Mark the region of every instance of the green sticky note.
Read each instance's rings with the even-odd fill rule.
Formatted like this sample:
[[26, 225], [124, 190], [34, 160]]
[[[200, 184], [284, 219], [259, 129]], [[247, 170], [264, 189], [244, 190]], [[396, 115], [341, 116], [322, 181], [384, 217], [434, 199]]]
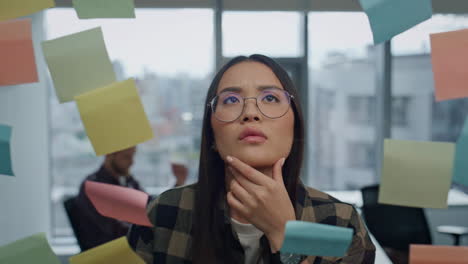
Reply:
[[362, 8], [367, 15], [368, 16], [373, 33], [375, 45], [389, 40], [395, 36], [432, 17], [432, 0], [359, 0]]
[[9, 126], [0, 124], [0, 174], [14, 176], [13, 169], [12, 171], [11, 152], [11, 140], [12, 128]]
[[468, 117], [467, 117], [464, 124], [464, 127], [460, 135], [456, 145], [456, 149], [453, 174], [453, 182], [463, 185], [468, 186]]
[[11, 264], [24, 264], [28, 263], [49, 264], [60, 264], [59, 260], [55, 254], [52, 251], [44, 233], [39, 233], [25, 238], [4, 246], [0, 247], [0, 263]]
[[305, 255], [310, 256], [331, 256], [340, 257], [345, 255], [352, 240], [353, 234], [353, 229], [330, 225], [300, 221], [288, 221], [286, 225], [285, 238], [280, 252]]
[[105, 86], [116, 81], [116, 76], [106, 50], [105, 44], [101, 28], [96, 28], [84, 31], [56, 39], [43, 42], [42, 46], [46, 60], [48, 64], [58, 98], [61, 103], [71, 101], [77, 96], [95, 89], [102, 86]]
[[433, 142], [426, 142], [395, 140], [388, 139], [384, 141], [384, 155], [379, 196], [379, 203], [413, 207], [432, 208], [447, 208], [447, 200], [451, 182], [455, 148], [455, 144], [451, 143]]
[[73, 5], [80, 19], [101, 18], [135, 18], [135, 11], [134, 0], [73, 0]]

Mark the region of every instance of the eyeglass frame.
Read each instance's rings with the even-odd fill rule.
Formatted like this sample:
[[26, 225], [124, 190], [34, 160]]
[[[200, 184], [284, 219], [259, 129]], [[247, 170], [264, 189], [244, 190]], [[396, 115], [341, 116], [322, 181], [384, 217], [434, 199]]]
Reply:
[[245, 101], [249, 99], [255, 99], [255, 103], [256, 107], [261, 114], [266, 117], [272, 119], [277, 119], [282, 117], [287, 114], [289, 110], [291, 107], [291, 100], [296, 98], [285, 90], [281, 89], [280, 90], [285, 93], [288, 99], [288, 108], [285, 112], [285, 113], [278, 117], [270, 117], [263, 113], [263, 111], [259, 108], [258, 103], [258, 97], [262, 94], [260, 94], [255, 97], [241, 97], [243, 100], [243, 106], [242, 110], [239, 115], [239, 116], [234, 119], [230, 121], [225, 121], [218, 118], [214, 112], [214, 108], [213, 105], [216, 98], [219, 97], [219, 94], [214, 96], [207, 105], [207, 106], [211, 108], [211, 112], [218, 121], [227, 123], [236, 121], [239, 117], [241, 117], [245, 110], [246, 105]]

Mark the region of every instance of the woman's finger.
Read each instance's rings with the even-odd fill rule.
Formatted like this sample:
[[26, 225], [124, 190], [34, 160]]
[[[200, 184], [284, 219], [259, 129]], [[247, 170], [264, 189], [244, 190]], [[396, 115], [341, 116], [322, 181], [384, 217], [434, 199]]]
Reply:
[[230, 207], [238, 212], [243, 216], [247, 215], [248, 211], [246, 207], [234, 196], [232, 192], [228, 192], [227, 195], [227, 201]]
[[242, 203], [245, 206], [251, 209], [255, 209], [256, 205], [256, 203], [254, 197], [235, 179], [233, 179], [231, 183], [231, 191], [234, 195], [236, 199]]
[[233, 167], [229, 166], [228, 168], [236, 181], [250, 193], [253, 194], [256, 192], [257, 192], [260, 190], [261, 186], [256, 184], [252, 182]]
[[231, 156], [227, 156], [226, 159], [231, 166], [237, 170], [241, 174], [252, 182], [258, 185], [265, 186], [266, 186], [271, 183], [272, 179], [247, 164], [236, 158]]

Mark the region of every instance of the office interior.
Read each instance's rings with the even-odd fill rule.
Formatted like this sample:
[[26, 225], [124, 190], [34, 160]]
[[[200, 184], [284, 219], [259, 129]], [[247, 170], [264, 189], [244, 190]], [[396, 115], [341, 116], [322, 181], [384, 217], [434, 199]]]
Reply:
[[[308, 130], [302, 180], [305, 184], [329, 193], [341, 200], [362, 208], [364, 203], [361, 191], [363, 187], [380, 184], [383, 142], [385, 138], [411, 140], [456, 142], [468, 112], [468, 99], [459, 99], [436, 103], [434, 99], [434, 83], [431, 62], [429, 34], [468, 28], [468, 0], [433, 0], [434, 17], [384, 43], [374, 46], [368, 20], [357, 1], [343, 0], [158, 0], [136, 0], [136, 19], [132, 21], [114, 19], [78, 20], [70, 0], [56, 0], [57, 7], [31, 15], [39, 83], [0, 87], [0, 119], [16, 127], [13, 154], [16, 177], [2, 179], [0, 186], [0, 246], [38, 232], [46, 232], [54, 252], [67, 264], [68, 257], [80, 252], [63, 206], [64, 199], [76, 194], [82, 180], [99, 167], [103, 157], [95, 156], [74, 103], [59, 104], [40, 46], [40, 42], [98, 26], [102, 26], [108, 51], [119, 80], [135, 77], [145, 110], [155, 132], [155, 138], [139, 146], [133, 173], [151, 195], [157, 195], [174, 185], [169, 163], [179, 160], [189, 167], [188, 182], [196, 182], [204, 95], [214, 74], [224, 62], [235, 56], [259, 53], [273, 57], [288, 71], [298, 88]], [[423, 209], [432, 245], [453, 245], [456, 237], [437, 231], [440, 225], [468, 226], [468, 187], [452, 184], [448, 200], [448, 209]], [[392, 263], [375, 237], [377, 248], [376, 263]], [[468, 245], [468, 235], [459, 237], [458, 245]]]

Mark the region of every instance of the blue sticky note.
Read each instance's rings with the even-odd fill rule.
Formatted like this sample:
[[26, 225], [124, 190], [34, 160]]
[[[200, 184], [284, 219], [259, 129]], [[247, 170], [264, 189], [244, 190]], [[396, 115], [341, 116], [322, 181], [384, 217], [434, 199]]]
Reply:
[[374, 39], [374, 44], [378, 44], [389, 40], [395, 36], [432, 17], [432, 0], [359, 0], [362, 8], [367, 15], [368, 16], [373, 33]]
[[10, 144], [12, 129], [10, 126], [0, 124], [0, 174], [14, 176], [12, 169], [11, 156], [10, 148]]
[[281, 252], [305, 255], [310, 256], [328, 256], [341, 257], [345, 255], [353, 237], [353, 230], [354, 229], [322, 224], [300, 221], [287, 221], [286, 228], [285, 237], [282, 248], [280, 250]]
[[456, 149], [454, 161], [453, 177], [452, 180], [454, 182], [463, 185], [468, 186], [468, 116], [465, 121], [464, 127], [460, 135], [456, 145]]

